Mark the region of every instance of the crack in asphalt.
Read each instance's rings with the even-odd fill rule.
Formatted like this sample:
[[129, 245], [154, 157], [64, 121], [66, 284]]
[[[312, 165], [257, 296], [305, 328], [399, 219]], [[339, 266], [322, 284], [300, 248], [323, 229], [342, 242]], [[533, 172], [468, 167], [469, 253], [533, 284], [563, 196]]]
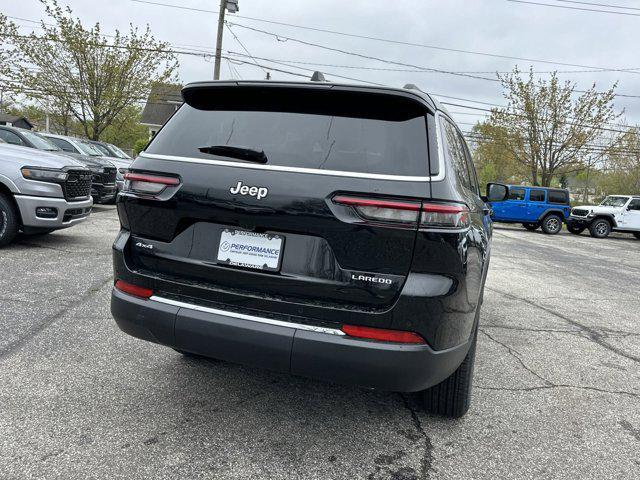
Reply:
[[[564, 329], [538, 328], [531, 328], [500, 324], [486, 323], [488, 324], [483, 324], [483, 328], [512, 330], [515, 331], [533, 332], [556, 333], [572, 335], [577, 335], [584, 338], [589, 338], [579, 329], [574, 330]], [[604, 337], [611, 338], [624, 338], [632, 336], [640, 336], [640, 333], [610, 329], [602, 327], [600, 334]]]
[[410, 413], [413, 424], [417, 431], [424, 439], [425, 446], [424, 447], [424, 451], [421, 463], [421, 470], [419, 478], [424, 479], [430, 478], [430, 472], [432, 471], [433, 455], [433, 445], [422, 424], [416, 410], [411, 405], [409, 400], [406, 395], [399, 394], [402, 400], [404, 406]]
[[82, 304], [98, 292], [113, 279], [110, 275], [93, 284], [89, 289], [58, 310], [46, 316], [39, 322], [30, 327], [27, 332], [4, 347], [0, 349], [0, 359], [7, 357], [19, 349], [32, 338], [52, 324], [58, 317], [63, 315], [72, 309]]
[[586, 334], [586, 338], [606, 349], [636, 363], [640, 363], [640, 357], [634, 356], [611, 344], [603, 339], [608, 338], [595, 329], [582, 324], [572, 319], [565, 315], [560, 313], [549, 307], [538, 304], [532, 300], [489, 287], [485, 287], [486, 289], [517, 301], [521, 301], [527, 304], [544, 311], [554, 316], [563, 320], [573, 326], [579, 329]]
[[543, 390], [549, 390], [559, 388], [564, 388], [580, 390], [592, 391], [600, 393], [629, 396], [635, 398], [640, 398], [640, 393], [617, 390], [608, 390], [595, 387], [564, 384], [550, 384], [550, 385], [526, 387], [492, 387], [476, 385], [473, 387], [481, 390], [498, 391], [523, 392], [529, 392]]
[[491, 340], [497, 344], [507, 349], [508, 353], [518, 361], [523, 368], [549, 386], [554, 385], [549, 380], [543, 377], [525, 364], [521, 357], [522, 354], [513, 348], [509, 346], [504, 343], [499, 341], [493, 337], [482, 328], [478, 329], [486, 336]]

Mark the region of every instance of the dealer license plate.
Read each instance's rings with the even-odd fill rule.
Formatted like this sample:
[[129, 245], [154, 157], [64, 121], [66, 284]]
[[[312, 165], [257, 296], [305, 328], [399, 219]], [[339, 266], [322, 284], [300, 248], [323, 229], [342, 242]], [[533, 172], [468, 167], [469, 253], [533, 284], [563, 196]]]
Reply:
[[282, 248], [284, 241], [284, 237], [277, 235], [258, 233], [246, 231], [225, 229], [221, 234], [217, 257], [218, 263], [235, 266], [260, 270], [277, 271], [280, 269], [280, 264]]

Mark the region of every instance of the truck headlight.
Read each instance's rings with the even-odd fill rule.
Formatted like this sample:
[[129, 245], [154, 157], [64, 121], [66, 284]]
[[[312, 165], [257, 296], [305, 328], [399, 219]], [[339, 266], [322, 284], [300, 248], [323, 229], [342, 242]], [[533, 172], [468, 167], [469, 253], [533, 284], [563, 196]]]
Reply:
[[66, 181], [68, 177], [68, 173], [64, 171], [57, 169], [52, 169], [36, 167], [24, 167], [20, 170], [24, 178], [27, 179], [46, 182], [51, 182], [58, 183]]
[[589, 214], [588, 212], [587, 217], [594, 217], [595, 215], [595, 213], [591, 211], [589, 211]]

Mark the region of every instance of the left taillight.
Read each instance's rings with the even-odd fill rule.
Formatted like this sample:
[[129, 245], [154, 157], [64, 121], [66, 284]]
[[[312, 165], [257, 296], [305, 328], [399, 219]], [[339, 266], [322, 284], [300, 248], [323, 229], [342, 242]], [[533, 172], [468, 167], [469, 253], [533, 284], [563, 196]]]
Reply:
[[419, 200], [394, 200], [358, 197], [347, 195], [336, 195], [332, 200], [336, 204], [352, 207], [362, 219], [383, 223], [414, 226], [418, 225], [422, 229], [460, 229], [467, 228], [470, 224], [470, 211], [466, 205], [447, 202], [423, 202]]
[[121, 280], [117, 280], [115, 284], [115, 288], [120, 291], [127, 294], [140, 298], [145, 299], [149, 299], [153, 294], [153, 290], [148, 288], [135, 285]]
[[124, 186], [124, 192], [130, 192], [145, 195], [156, 196], [160, 194], [169, 187], [174, 187], [180, 185], [180, 180], [175, 177], [156, 175], [133, 173], [127, 172], [124, 176], [125, 183]]

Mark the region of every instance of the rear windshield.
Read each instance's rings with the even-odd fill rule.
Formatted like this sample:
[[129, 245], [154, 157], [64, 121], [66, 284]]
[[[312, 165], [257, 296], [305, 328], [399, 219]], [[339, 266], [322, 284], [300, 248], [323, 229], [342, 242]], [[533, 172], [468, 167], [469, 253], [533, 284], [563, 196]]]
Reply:
[[241, 162], [245, 161], [218, 155], [203, 153], [198, 148], [224, 145], [264, 151], [269, 165], [365, 173], [416, 176], [428, 176], [428, 157], [425, 113], [416, 109], [399, 114], [395, 111], [385, 115], [384, 111], [351, 116], [343, 103], [334, 113], [325, 103], [322, 113], [293, 111], [291, 107], [286, 111], [259, 109], [197, 109], [187, 104], [183, 105], [157, 135], [146, 150], [149, 153]]

